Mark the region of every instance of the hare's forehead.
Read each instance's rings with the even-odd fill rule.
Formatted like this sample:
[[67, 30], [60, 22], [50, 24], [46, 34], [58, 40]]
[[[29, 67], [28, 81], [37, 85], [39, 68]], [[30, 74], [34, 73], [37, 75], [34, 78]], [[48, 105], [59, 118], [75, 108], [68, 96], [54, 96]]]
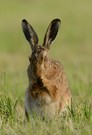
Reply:
[[35, 53], [38, 52], [46, 51], [46, 50], [43, 46], [38, 45], [34, 48], [33, 52], [34, 51]]

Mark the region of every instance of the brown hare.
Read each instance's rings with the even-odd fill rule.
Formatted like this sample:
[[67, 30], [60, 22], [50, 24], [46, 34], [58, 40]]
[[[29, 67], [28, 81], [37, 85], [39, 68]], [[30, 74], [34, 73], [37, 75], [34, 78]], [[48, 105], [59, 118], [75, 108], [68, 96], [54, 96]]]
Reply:
[[59, 116], [69, 108], [71, 108], [71, 92], [67, 82], [66, 76], [63, 68], [61, 64], [57, 61], [50, 59], [48, 55], [48, 52], [50, 48], [50, 46], [52, 42], [55, 38], [58, 32], [61, 21], [58, 19], [54, 19], [50, 24], [47, 29], [42, 46], [38, 44], [38, 37], [32, 26], [24, 19], [23, 21], [22, 19], [22, 26], [24, 34], [30, 45], [32, 50], [32, 53], [30, 57], [29, 58], [30, 63], [27, 70], [29, 80], [29, 84], [26, 92], [25, 99], [25, 113], [28, 118], [28, 114], [32, 114], [34, 112], [38, 115], [42, 116], [42, 117], [46, 116], [48, 117]]

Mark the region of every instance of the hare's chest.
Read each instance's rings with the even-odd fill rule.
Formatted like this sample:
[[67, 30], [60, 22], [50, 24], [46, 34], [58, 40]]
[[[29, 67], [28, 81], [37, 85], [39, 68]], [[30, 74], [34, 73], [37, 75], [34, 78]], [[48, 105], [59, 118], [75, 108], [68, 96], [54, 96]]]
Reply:
[[51, 102], [51, 100], [49, 96], [46, 96], [42, 98], [33, 98], [31, 95], [30, 98], [28, 93], [26, 93], [25, 100], [25, 108], [27, 112], [31, 114], [35, 113], [41, 116], [45, 116], [45, 115], [49, 117], [51, 117], [55, 115], [57, 111], [56, 112], [57, 108], [57, 103], [55, 102]]

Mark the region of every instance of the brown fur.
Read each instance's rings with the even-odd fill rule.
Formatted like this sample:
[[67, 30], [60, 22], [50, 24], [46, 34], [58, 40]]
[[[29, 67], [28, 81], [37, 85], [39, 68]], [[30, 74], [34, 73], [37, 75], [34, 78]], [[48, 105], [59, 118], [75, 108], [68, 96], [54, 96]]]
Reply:
[[59, 62], [54, 60], [50, 59], [48, 55], [48, 51], [50, 47], [51, 42], [54, 40], [57, 34], [59, 28], [60, 22], [60, 20], [58, 19], [54, 19], [50, 24], [46, 32], [43, 45], [42, 46], [38, 45], [38, 37], [37, 35], [30, 24], [25, 20], [22, 21], [23, 32], [24, 32], [26, 38], [29, 42], [31, 46], [32, 50], [32, 53], [30, 57], [29, 58], [30, 64], [27, 71], [29, 80], [29, 84], [28, 88], [26, 92], [25, 102], [25, 106], [26, 114], [30, 113], [31, 115], [33, 111], [42, 116], [46, 115], [45, 114], [50, 117], [62, 114], [63, 111], [66, 111], [67, 107], [71, 108], [71, 92], [67, 82], [66, 75], [62, 66]]

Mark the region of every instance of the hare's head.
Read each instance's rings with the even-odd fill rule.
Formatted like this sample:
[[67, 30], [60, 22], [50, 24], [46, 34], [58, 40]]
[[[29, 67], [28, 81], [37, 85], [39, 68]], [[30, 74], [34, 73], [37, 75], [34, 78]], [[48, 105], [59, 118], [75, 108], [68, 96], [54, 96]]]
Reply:
[[44, 38], [43, 44], [41, 45], [38, 44], [38, 37], [32, 26], [24, 19], [23, 21], [22, 19], [22, 26], [24, 34], [29, 43], [31, 47], [32, 51], [31, 57], [29, 59], [31, 63], [33, 60], [33, 64], [37, 64], [35, 65], [40, 64], [40, 65], [45, 62], [48, 58], [48, 54], [47, 53], [50, 47], [50, 45], [55, 38], [58, 32], [61, 21], [58, 19], [56, 19], [52, 20], [52, 21], [48, 27]]

